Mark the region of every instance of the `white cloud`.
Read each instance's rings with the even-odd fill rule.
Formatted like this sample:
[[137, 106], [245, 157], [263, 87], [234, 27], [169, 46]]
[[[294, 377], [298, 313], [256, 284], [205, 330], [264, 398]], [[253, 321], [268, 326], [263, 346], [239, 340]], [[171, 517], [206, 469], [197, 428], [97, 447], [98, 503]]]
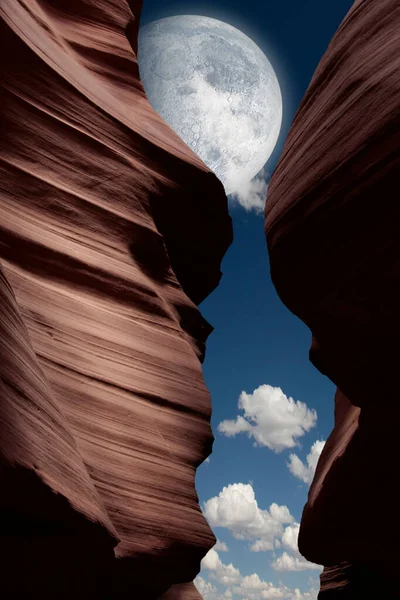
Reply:
[[220, 561], [218, 553], [212, 547], [204, 557], [202, 560], [202, 567], [203, 567], [210, 570], [216, 570], [221, 561]]
[[241, 579], [240, 585], [233, 588], [233, 593], [240, 596], [244, 596], [249, 600], [267, 599], [278, 598], [284, 598], [288, 596], [283, 585], [279, 588], [275, 587], [272, 583], [261, 580], [259, 576], [255, 573], [252, 574]]
[[283, 585], [275, 586], [272, 583], [263, 581], [255, 574], [253, 574], [244, 579], [241, 587], [233, 587], [234, 596], [237, 595], [242, 597], [245, 596], [244, 600], [276, 600], [280, 599], [285, 600], [317, 600], [317, 591], [313, 589], [305, 593], [301, 593], [298, 588], [294, 589], [289, 588]]
[[277, 505], [276, 503], [272, 503], [270, 507], [270, 513], [273, 519], [278, 522], [282, 524], [290, 523], [294, 520], [288, 508], [284, 505]]
[[217, 589], [211, 582], [207, 581], [199, 574], [194, 581], [195, 586], [203, 597], [204, 600], [228, 600], [232, 598], [232, 593], [229, 588], [223, 593], [219, 593]]
[[249, 548], [253, 551], [259, 551], [272, 550], [274, 546], [274, 539], [282, 536], [284, 524], [291, 523], [295, 520], [286, 506], [280, 506], [274, 503], [270, 506], [269, 510], [260, 509], [257, 502], [253, 488], [250, 484], [236, 483], [224, 487], [218, 496], [212, 498], [204, 503], [203, 511], [211, 527], [227, 527], [236, 539], [255, 540], [254, 544]]
[[311, 448], [309, 453], [306, 458], [306, 465], [295, 453], [291, 453], [287, 465], [291, 473], [296, 477], [300, 479], [305, 483], [311, 483], [314, 476], [315, 470], [321, 453], [326, 442], [323, 440], [317, 440]]
[[252, 210], [260, 214], [263, 213], [267, 195], [268, 185], [267, 181], [268, 173], [265, 167], [252, 179], [248, 182], [243, 183], [237, 186], [235, 192], [231, 194], [232, 200], [240, 205], [248, 211]]
[[[298, 588], [292, 589], [280, 584], [276, 586], [270, 582], [265, 581], [260, 578], [258, 574], [254, 573], [250, 575], [242, 576], [239, 569], [235, 568], [232, 564], [226, 565], [221, 561], [217, 553], [212, 548], [202, 562], [202, 568], [208, 570], [216, 585], [206, 580], [202, 573], [198, 575], [194, 582], [198, 590], [203, 596], [204, 600], [224, 600], [240, 598], [242, 600], [271, 600], [275, 599], [290, 600], [317, 600], [317, 591], [312, 588], [309, 592], [301, 593]], [[219, 591], [217, 586], [222, 584], [227, 588], [223, 591]]]
[[232, 563], [227, 565], [222, 562], [217, 552], [212, 548], [206, 555], [201, 562], [201, 567], [206, 569], [212, 572], [212, 577], [224, 585], [229, 586], [240, 582], [240, 571], [234, 567]]
[[245, 433], [255, 440], [255, 445], [265, 446], [276, 452], [298, 445], [297, 438], [303, 435], [316, 425], [317, 414], [314, 409], [309, 410], [305, 403], [288, 398], [280, 388], [267, 385], [262, 385], [249, 394], [244, 391], [239, 395], [238, 408], [244, 411], [244, 416], [239, 416], [234, 420], [226, 420], [221, 422], [218, 427], [218, 431], [230, 438], [240, 433]]
[[277, 571], [292, 571], [315, 570], [322, 570], [321, 566], [310, 562], [303, 558], [298, 549], [298, 538], [300, 526], [299, 523], [294, 522], [286, 527], [282, 535], [281, 542], [282, 546], [293, 553], [283, 552], [284, 553], [270, 564], [272, 568]]
[[[264, 540], [260, 539], [250, 545], [249, 549], [253, 552], [261, 552], [268, 551], [273, 549], [273, 543], [269, 540]], [[275, 540], [275, 546], [277, 541], [279, 540]]]
[[194, 583], [200, 594], [203, 596], [204, 600], [210, 600], [214, 598], [217, 593], [216, 587], [212, 583], [207, 581], [200, 575], [195, 578]]
[[217, 540], [217, 541], [213, 548], [215, 549], [213, 550], [224, 552], [228, 552], [229, 550], [228, 546], [223, 542], [219, 540]]
[[289, 571], [320, 570], [323, 570], [321, 566], [308, 561], [302, 557], [298, 556], [291, 556], [285, 551], [281, 556], [271, 563], [271, 567], [276, 571], [286, 572]]
[[298, 538], [300, 526], [297, 522], [293, 524], [286, 527], [282, 536], [282, 545], [293, 552], [297, 553], [299, 552], [298, 547]]
[[210, 463], [210, 457], [208, 457], [202, 462], [204, 463], [208, 463], [206, 464]]
[[292, 597], [288, 600], [317, 600], [318, 594], [318, 589], [311, 589], [307, 592], [301, 593], [299, 589], [297, 588], [296, 588], [293, 593]]

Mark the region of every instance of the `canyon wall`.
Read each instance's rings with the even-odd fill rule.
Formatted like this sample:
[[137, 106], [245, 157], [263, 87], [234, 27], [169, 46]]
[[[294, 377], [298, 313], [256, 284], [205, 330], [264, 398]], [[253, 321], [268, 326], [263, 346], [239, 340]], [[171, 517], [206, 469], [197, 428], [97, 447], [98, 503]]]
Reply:
[[[196, 306], [219, 284], [221, 260], [233, 237], [223, 185], [150, 107], [140, 82], [136, 54], [141, 1], [109, 0], [0, 0], [0, 381], [2, 393], [0, 412], [0, 536], [3, 597], [154, 599], [174, 585], [194, 580], [202, 558], [216, 541], [199, 508], [194, 482], [196, 468], [210, 454], [213, 438], [210, 426], [211, 404], [201, 371], [206, 339], [213, 328], [203, 319]], [[192, 584], [174, 587], [177, 597], [196, 597]]]
[[397, 430], [400, 414], [397, 390], [400, 289], [400, 205], [398, 201], [400, 177], [400, 4], [396, 0], [359, 0], [354, 4], [335, 35], [317, 69], [293, 122], [279, 163], [271, 179], [265, 213], [265, 225], [271, 264], [271, 275], [279, 296], [289, 309], [305, 322], [312, 332], [310, 361], [337, 385], [334, 428], [321, 455], [303, 512], [299, 538], [299, 549], [308, 560], [325, 566], [321, 579], [320, 599], [371, 597], [398, 598], [398, 526], [396, 516], [400, 500], [396, 482], [397, 462]]

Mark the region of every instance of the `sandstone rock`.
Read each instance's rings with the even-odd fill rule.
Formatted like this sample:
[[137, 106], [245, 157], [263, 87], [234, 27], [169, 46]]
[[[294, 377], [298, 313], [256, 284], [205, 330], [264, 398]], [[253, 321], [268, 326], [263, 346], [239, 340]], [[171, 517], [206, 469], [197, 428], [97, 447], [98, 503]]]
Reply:
[[[386, 515], [395, 515], [400, 498], [394, 486], [397, 427], [400, 410], [396, 395], [397, 379], [397, 348], [400, 331], [400, 238], [398, 232], [400, 205], [397, 200], [400, 175], [400, 4], [394, 0], [363, 0], [355, 3], [335, 35], [316, 71], [291, 127], [281, 159], [270, 182], [266, 211], [266, 229], [273, 282], [283, 302], [308, 325], [313, 337], [309, 360], [338, 386], [335, 402], [335, 426], [322, 453], [303, 513], [298, 546], [307, 560], [328, 566], [321, 582], [340, 572], [340, 564], [348, 562], [353, 582], [375, 571], [393, 583], [398, 564], [397, 525], [392, 519], [383, 524], [378, 515], [383, 508]], [[385, 598], [392, 598], [395, 591], [389, 585]]]
[[[0, 0], [0, 245], [2, 309], [1, 325], [6, 341], [1, 358], [10, 362], [0, 371], [7, 419], [0, 422], [2, 484], [24, 509], [42, 493], [44, 516], [32, 508], [26, 519], [26, 530], [35, 530], [50, 511], [58, 527], [74, 527], [75, 542], [70, 536], [61, 555], [59, 534], [46, 541], [45, 557], [53, 555], [53, 567], [49, 569], [40, 545], [24, 530], [14, 557], [20, 584], [27, 570], [34, 572], [31, 597], [99, 598], [97, 571], [101, 565], [103, 597], [155, 598], [174, 584], [192, 580], [199, 570], [200, 560], [216, 541], [199, 509], [194, 483], [195, 469], [211, 452], [210, 400], [201, 371], [205, 340], [212, 329], [195, 306], [219, 284], [221, 259], [233, 237], [223, 185], [150, 107], [139, 79], [135, 50], [141, 3], [118, 0]], [[77, 583], [73, 590], [52, 588], [65, 579]], [[80, 555], [92, 555], [93, 568], [85, 569]]]
[[159, 598], [159, 600], [202, 600], [202, 597], [193, 583], [186, 583], [178, 585], [172, 586], [168, 591]]
[[[5, 597], [20, 597], [35, 588], [47, 597], [54, 595], [54, 588], [48, 585], [48, 577], [43, 571], [40, 577], [33, 566], [35, 557], [39, 555], [47, 570], [52, 569], [67, 597], [78, 593], [98, 595], [107, 561], [112, 559], [114, 546], [118, 543], [117, 535], [85, 466], [66, 418], [54, 393], [48, 384], [30, 342], [28, 332], [22, 319], [11, 288], [0, 268], [0, 478], [1, 484], [0, 507], [0, 556], [2, 575], [1, 590]], [[66, 574], [73, 569], [78, 576], [70, 580]], [[87, 572], [88, 577], [79, 577], [81, 571]], [[63, 569], [59, 567], [59, 560], [63, 560]], [[22, 565], [22, 572], [16, 573]]]
[[[400, 288], [397, 284], [400, 270], [400, 242], [397, 232], [398, 207], [396, 186], [399, 176], [400, 80], [398, 76], [400, 6], [393, 0], [365, 0], [354, 5], [333, 39], [315, 74], [297, 113], [287, 139], [280, 162], [271, 179], [266, 212], [266, 229], [271, 261], [271, 275], [281, 298], [311, 329], [318, 345], [311, 358], [355, 404], [362, 405], [371, 395], [391, 390], [387, 377], [388, 365], [395, 365], [392, 347], [400, 331], [400, 320], [396, 318], [400, 297]], [[367, 364], [369, 377], [363, 376]]]
[[384, 598], [389, 598], [389, 600], [395, 600], [399, 597], [398, 590], [398, 577], [390, 575], [383, 564], [383, 569], [376, 569], [374, 564], [366, 564], [354, 565], [344, 562], [332, 567], [325, 567], [323, 572], [320, 577], [321, 581], [321, 590], [318, 597], [319, 600], [360, 600]]

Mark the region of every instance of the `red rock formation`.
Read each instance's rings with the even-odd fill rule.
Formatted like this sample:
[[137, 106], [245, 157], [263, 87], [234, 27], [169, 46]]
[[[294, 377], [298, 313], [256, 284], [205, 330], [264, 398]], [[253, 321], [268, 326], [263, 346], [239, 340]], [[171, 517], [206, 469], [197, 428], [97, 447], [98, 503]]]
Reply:
[[159, 600], [202, 600], [202, 597], [193, 583], [186, 583], [178, 585], [172, 586], [168, 591], [159, 598]]
[[[139, 79], [135, 51], [141, 3], [121, 0], [0, 0], [0, 253], [1, 349], [0, 376], [3, 393], [0, 424], [2, 536], [1, 551], [8, 559], [1, 586], [12, 586], [13, 597], [118, 598], [127, 594], [144, 600], [157, 597], [173, 584], [193, 580], [199, 569], [200, 561], [215, 540], [199, 509], [194, 483], [196, 468], [211, 451], [210, 400], [201, 369], [205, 341], [211, 330], [195, 306], [219, 284], [221, 260], [233, 236], [222, 184], [149, 106]], [[46, 525], [46, 542], [37, 540]]]
[[[323, 573], [321, 598], [335, 597], [347, 576], [352, 587], [348, 597], [358, 597], [363, 584], [371, 592], [373, 579], [387, 582], [386, 598], [398, 597], [390, 586], [396, 578], [399, 558], [395, 517], [400, 498], [393, 485], [397, 447], [397, 426], [400, 409], [396, 398], [397, 378], [397, 347], [400, 334], [400, 238], [398, 232], [400, 206], [397, 200], [400, 177], [400, 4], [395, 0], [363, 0], [355, 3], [334, 37], [315, 74], [293, 122], [280, 162], [271, 180], [266, 210], [266, 230], [271, 262], [272, 279], [283, 302], [310, 327], [313, 335], [310, 357], [315, 366], [338, 386], [335, 404], [335, 425], [321, 456], [301, 522], [299, 548], [308, 560], [331, 567]], [[383, 524], [379, 516], [382, 510], [391, 517]]]

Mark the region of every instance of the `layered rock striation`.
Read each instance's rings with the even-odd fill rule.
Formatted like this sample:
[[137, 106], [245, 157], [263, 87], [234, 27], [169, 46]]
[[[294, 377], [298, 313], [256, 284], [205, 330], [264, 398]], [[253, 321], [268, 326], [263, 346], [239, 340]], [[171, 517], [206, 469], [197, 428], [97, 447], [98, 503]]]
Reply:
[[367, 591], [381, 594], [385, 584], [385, 599], [397, 597], [396, 584], [399, 557], [396, 519], [384, 522], [377, 516], [384, 505], [385, 515], [395, 515], [400, 499], [395, 483], [397, 445], [396, 434], [400, 411], [397, 395], [397, 348], [400, 335], [400, 238], [398, 232], [400, 205], [397, 200], [400, 181], [400, 4], [394, 0], [360, 0], [355, 3], [339, 28], [320, 63], [297, 113], [286, 141], [282, 156], [270, 182], [265, 222], [273, 283], [286, 306], [305, 322], [313, 334], [309, 360], [338, 386], [335, 402], [335, 426], [322, 453], [303, 513], [298, 546], [307, 560], [327, 566], [321, 578], [321, 599], [341, 597], [355, 598]]
[[0, 381], [2, 393], [0, 409], [0, 443], [2, 591], [8, 590], [4, 597], [79, 598], [156, 598], [173, 585], [193, 580], [199, 569], [201, 559], [216, 541], [199, 508], [194, 482], [196, 467], [211, 453], [210, 398], [201, 371], [206, 339], [212, 329], [196, 307], [219, 283], [221, 260], [233, 237], [223, 186], [181, 139], [167, 126], [149, 105], [139, 78], [136, 51], [141, 2], [120, 0], [0, 0]]

